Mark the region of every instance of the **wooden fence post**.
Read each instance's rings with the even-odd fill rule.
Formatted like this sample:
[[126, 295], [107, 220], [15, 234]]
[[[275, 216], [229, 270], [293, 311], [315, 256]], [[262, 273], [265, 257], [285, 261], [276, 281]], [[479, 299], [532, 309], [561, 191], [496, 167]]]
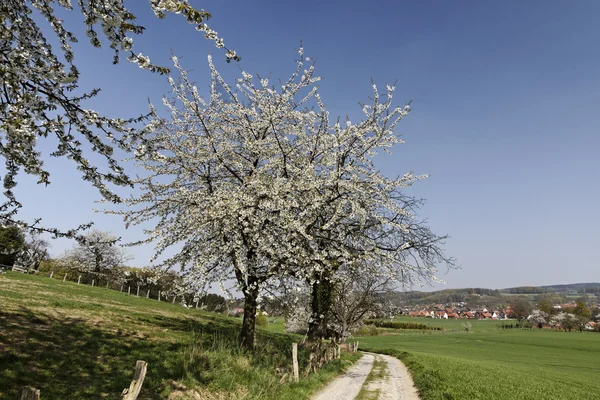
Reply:
[[299, 382], [299, 372], [298, 361], [298, 357], [297, 353], [298, 347], [297, 343], [293, 343], [292, 345], [292, 349], [293, 367], [294, 380], [296, 383]]
[[130, 295], [131, 290], [129, 289], [131, 289], [129, 285], [128, 288], [128, 295]]
[[81, 280], [81, 275], [79, 275], [78, 280], [78, 286], [80, 284]]
[[131, 383], [129, 388], [124, 389], [122, 393], [123, 400], [136, 400], [141, 390], [143, 384], [147, 369], [147, 363], [139, 359], [136, 363], [136, 367], [135, 371], [134, 378]]
[[148, 288], [147, 295], [146, 297], [149, 298], [150, 292], [150, 291]]
[[106, 288], [107, 289], [109, 289], [109, 281], [107, 281]]
[[63, 278], [63, 282], [65, 282], [67, 278], [68, 274], [66, 273]]
[[93, 288], [95, 281], [95, 279], [92, 279], [91, 287], [92, 286]]
[[123, 292], [123, 285], [121, 285], [120, 290], [120, 292]]
[[19, 389], [18, 398], [20, 400], [40, 400], [40, 390], [36, 389], [32, 387], [22, 387]]
[[136, 296], [139, 297], [140, 286], [138, 284], [137, 288], [137, 292]]
[[161, 293], [159, 290], [158, 295], [158, 300], [160, 303], [161, 297]]
[[196, 310], [198, 307], [198, 305], [199, 299], [196, 299], [195, 306]]
[[174, 296], [172, 302], [172, 304], [175, 304], [176, 296]]
[[339, 359], [341, 358], [341, 346], [339, 345], [337, 345], [337, 351], [336, 358]]
[[54, 274], [54, 271], [51, 271], [50, 275], [50, 279], [52, 279]]
[[19, 395], [18, 399], [21, 400], [40, 400], [40, 390], [36, 389], [32, 387], [20, 387], [18, 396]]
[[358, 351], [359, 345], [359, 341], [356, 342], [355, 352]]

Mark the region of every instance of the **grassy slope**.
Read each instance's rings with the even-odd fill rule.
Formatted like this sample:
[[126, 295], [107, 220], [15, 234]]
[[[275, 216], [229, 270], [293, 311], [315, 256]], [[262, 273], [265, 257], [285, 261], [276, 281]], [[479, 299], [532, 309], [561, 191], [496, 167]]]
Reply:
[[[9, 272], [0, 276], [0, 399], [15, 399], [18, 385], [30, 385], [39, 388], [44, 399], [120, 399], [120, 393], [131, 381], [136, 360], [142, 359], [148, 362], [148, 372], [140, 399], [166, 398], [173, 389], [173, 380], [197, 390], [205, 399], [304, 399], [342, 370], [355, 355], [345, 354], [345, 360], [332, 362], [317, 375], [312, 375], [297, 384], [280, 384], [275, 367], [290, 367], [292, 336], [271, 332], [272, 328], [259, 330], [257, 336], [257, 352], [243, 353], [236, 344], [239, 320], [108, 290]], [[300, 350], [300, 367], [307, 363], [308, 354]]]
[[[398, 357], [407, 364], [424, 399], [570, 399], [600, 399], [600, 337], [597, 333], [515, 330], [494, 330], [492, 321], [480, 321], [492, 325], [485, 325], [473, 324], [474, 332], [470, 333], [419, 335], [382, 336], [360, 338], [361, 348], [387, 353]], [[456, 325], [457, 321], [437, 321], [437, 323], [448, 323], [448, 331]]]

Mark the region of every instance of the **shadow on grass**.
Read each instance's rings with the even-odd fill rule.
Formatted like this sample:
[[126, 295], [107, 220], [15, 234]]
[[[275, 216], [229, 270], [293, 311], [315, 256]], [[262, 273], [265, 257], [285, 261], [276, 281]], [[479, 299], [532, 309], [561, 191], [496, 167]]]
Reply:
[[[33, 386], [40, 390], [43, 399], [120, 399], [121, 390], [128, 387], [133, 375], [136, 359], [148, 361], [148, 371], [140, 399], [154, 399], [165, 398], [169, 380], [190, 379], [203, 385], [221, 387], [219, 372], [223, 364], [232, 363], [239, 357], [245, 358], [249, 365], [271, 375], [278, 366], [287, 366], [291, 357], [291, 337], [282, 334], [265, 332], [257, 333], [257, 349], [251, 353], [246, 353], [237, 344], [240, 326], [238, 321], [218, 318], [208, 318], [201, 320], [173, 318], [158, 315], [142, 318], [135, 318], [135, 322], [148, 323], [161, 332], [185, 332], [184, 339], [176, 340], [147, 340], [119, 329], [109, 330], [98, 328], [82, 319], [67, 317], [55, 317], [22, 307], [17, 311], [0, 311], [0, 399], [16, 399], [19, 386]], [[301, 365], [308, 360], [308, 354], [301, 350], [299, 356]], [[255, 378], [251, 372], [245, 378], [247, 385]], [[136, 329], [134, 325], [126, 328]]]
[[120, 393], [131, 381], [136, 360], [143, 359], [149, 363], [147, 379], [144, 384], [143, 398], [151, 399], [160, 398], [159, 394], [164, 388], [166, 378], [177, 378], [172, 374], [178, 369], [173, 367], [181, 356], [176, 343], [141, 340], [133, 335], [124, 333], [118, 330], [107, 332], [87, 324], [83, 320], [70, 318], [58, 318], [43, 314], [35, 314], [24, 307], [16, 312], [0, 312], [0, 399], [17, 399], [18, 386], [33, 386], [41, 390], [42, 399], [80, 399], [95, 398], [120, 399]]
[[[163, 316], [155, 316], [152, 324], [166, 329], [191, 333], [189, 340], [187, 344], [199, 347], [204, 351], [225, 351], [239, 355], [248, 354], [250, 363], [254, 366], [284, 367], [289, 364], [292, 356], [291, 346], [294, 340], [290, 335], [261, 330], [257, 330], [256, 335], [255, 349], [250, 355], [238, 346], [240, 330], [240, 321], [216, 317], [203, 318], [201, 321], [189, 319], [172, 318]], [[304, 361], [308, 362], [309, 353], [300, 347], [299, 358], [301, 366]]]

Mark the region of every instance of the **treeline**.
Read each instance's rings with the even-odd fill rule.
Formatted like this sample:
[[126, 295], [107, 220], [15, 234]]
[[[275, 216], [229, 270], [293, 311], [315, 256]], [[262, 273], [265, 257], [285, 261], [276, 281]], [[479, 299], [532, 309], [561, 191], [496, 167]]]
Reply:
[[[462, 288], [460, 289], [448, 289], [432, 292], [420, 292], [416, 291], [410, 292], [398, 292], [388, 295], [388, 299], [398, 305], [433, 304], [438, 303], [442, 304], [464, 302], [476, 302], [482, 297], [486, 297], [486, 302], [499, 303], [503, 301], [501, 292], [495, 289], [477, 288]], [[497, 299], [489, 299], [493, 297]]]
[[583, 294], [591, 294], [600, 295], [600, 286], [595, 286], [597, 287], [589, 287], [583, 288], [578, 290], [578, 293]]
[[425, 324], [420, 323], [397, 321], [393, 321], [371, 320], [366, 320], [365, 324], [383, 328], [402, 329], [427, 330], [442, 330], [442, 328]]
[[528, 286], [520, 286], [522, 287], [517, 287], [505, 289], [502, 290], [503, 292], [513, 294], [539, 294], [548, 293], [548, 289], [542, 287]]
[[521, 294], [532, 294], [555, 293], [586, 293], [595, 294], [600, 293], [600, 283], [586, 283], [564, 284], [557, 285], [535, 286], [523, 286], [503, 289], [500, 291], [504, 293]]

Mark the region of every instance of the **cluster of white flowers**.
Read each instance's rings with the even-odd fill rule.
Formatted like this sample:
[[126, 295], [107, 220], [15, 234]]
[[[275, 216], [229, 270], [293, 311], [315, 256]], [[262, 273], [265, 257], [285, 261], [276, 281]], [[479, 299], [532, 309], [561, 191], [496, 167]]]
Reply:
[[[161, 18], [165, 18], [165, 12], [170, 12], [183, 15], [190, 24], [196, 25], [196, 30], [205, 33], [204, 37], [208, 40], [214, 41], [217, 48], [225, 48], [225, 46], [223, 38], [219, 37], [216, 31], [212, 30], [204, 21], [210, 18], [211, 14], [203, 10], [197, 10], [190, 5], [187, 1], [181, 0], [150, 0], [150, 3], [154, 12], [157, 17]], [[227, 61], [233, 60], [237, 61], [241, 60], [234, 50], [228, 50], [226, 54]]]
[[532, 311], [532, 312], [527, 318], [532, 325], [537, 325], [544, 324], [548, 322], [548, 314], [545, 312], [538, 309], [536, 309]]

